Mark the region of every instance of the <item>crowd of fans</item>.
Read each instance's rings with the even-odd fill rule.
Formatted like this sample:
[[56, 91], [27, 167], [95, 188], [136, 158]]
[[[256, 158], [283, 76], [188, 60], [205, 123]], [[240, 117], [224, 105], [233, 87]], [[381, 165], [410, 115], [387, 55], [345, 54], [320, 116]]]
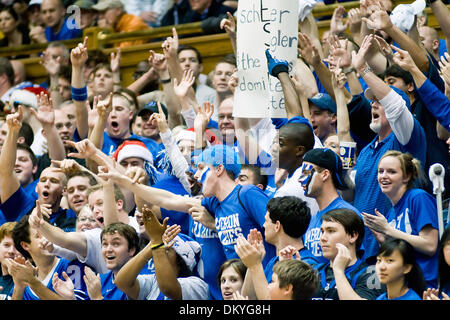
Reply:
[[[450, 55], [446, 52], [450, 39], [450, 14], [442, 0], [427, 0], [445, 38], [441, 39], [436, 29], [429, 26], [423, 0], [396, 6], [389, 0], [361, 0], [359, 7], [348, 10], [338, 5], [330, 19], [330, 27], [320, 38], [312, 8], [330, 3], [299, 0], [298, 57], [294, 72], [289, 74], [289, 63], [266, 52], [269, 77], [279, 79], [285, 99], [286, 118], [249, 118], [232, 116], [239, 83], [236, 66], [236, 22], [233, 16], [239, 1], [191, 0], [98, 0], [55, 0], [3, 1], [0, 10], [1, 47], [13, 47], [33, 43], [49, 43], [40, 58], [48, 79], [35, 84], [27, 79], [22, 55], [0, 59], [0, 97], [3, 116], [0, 131], [0, 299], [27, 300], [397, 300], [450, 300], [450, 230], [448, 223], [450, 148]], [[125, 88], [121, 79], [121, 49], [108, 56], [87, 50], [88, 37], [71, 50], [57, 40], [81, 38], [84, 29], [94, 25], [121, 33], [197, 21], [202, 21], [203, 30], [228, 33], [234, 52], [221, 58], [209, 74], [204, 73], [201, 54], [195, 47], [180, 44], [176, 30], [162, 42], [162, 54], [151, 50], [148, 59], [137, 64], [132, 83]], [[443, 178], [429, 175], [439, 163]]]

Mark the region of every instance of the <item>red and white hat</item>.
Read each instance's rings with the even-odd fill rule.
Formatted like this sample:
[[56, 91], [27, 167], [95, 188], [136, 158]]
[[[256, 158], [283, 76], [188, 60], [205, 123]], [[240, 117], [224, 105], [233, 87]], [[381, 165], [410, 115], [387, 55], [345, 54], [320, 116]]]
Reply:
[[153, 164], [153, 156], [152, 154], [143, 142], [136, 140], [126, 140], [118, 147], [112, 156], [118, 163], [125, 159], [133, 157], [140, 158]]

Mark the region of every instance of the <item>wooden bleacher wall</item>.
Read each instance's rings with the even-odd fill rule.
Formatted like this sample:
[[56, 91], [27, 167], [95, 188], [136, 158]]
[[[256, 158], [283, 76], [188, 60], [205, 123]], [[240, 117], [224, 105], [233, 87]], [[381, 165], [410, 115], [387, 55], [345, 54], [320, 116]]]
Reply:
[[[89, 36], [88, 49], [90, 52], [98, 50], [109, 56], [110, 53], [114, 51], [113, 44], [118, 42], [142, 39], [163, 39], [168, 36], [172, 35], [172, 26], [156, 28], [152, 30], [127, 33], [109, 33], [96, 27], [88, 28], [83, 31], [83, 36]], [[217, 61], [223, 56], [232, 52], [232, 47], [228, 36], [224, 33], [219, 34], [180, 38], [180, 44], [188, 44], [196, 47], [201, 53], [203, 60], [203, 72], [207, 74], [213, 69]], [[154, 41], [143, 44], [122, 48], [121, 65], [121, 72], [122, 84], [127, 87], [132, 81], [132, 75], [137, 64], [141, 61], [148, 59], [149, 54], [149, 50], [162, 53], [161, 45], [163, 41]], [[27, 78], [34, 83], [40, 83], [46, 79], [45, 69], [40, 65], [38, 57], [33, 57], [20, 60], [25, 64]], [[36, 54], [45, 50], [47, 44], [33, 44], [29, 45], [25, 45], [14, 48], [0, 48], [0, 56], [13, 56], [19, 54]], [[335, 8], [340, 5], [344, 6], [348, 10], [355, 7], [359, 7], [359, 1], [354, 1], [324, 6], [316, 6], [313, 10], [313, 15], [317, 18], [327, 16], [331, 16]], [[177, 31], [179, 35], [197, 34], [202, 32], [200, 22], [176, 26]], [[428, 25], [437, 29], [440, 36], [443, 37], [442, 32], [430, 8], [426, 8], [425, 11], [428, 16]], [[324, 31], [329, 30], [330, 20], [317, 21], [320, 37]], [[82, 42], [82, 38], [62, 41], [69, 48], [73, 48], [77, 43]], [[401, 3], [409, 3], [413, 1], [394, 0], [394, 6]]]

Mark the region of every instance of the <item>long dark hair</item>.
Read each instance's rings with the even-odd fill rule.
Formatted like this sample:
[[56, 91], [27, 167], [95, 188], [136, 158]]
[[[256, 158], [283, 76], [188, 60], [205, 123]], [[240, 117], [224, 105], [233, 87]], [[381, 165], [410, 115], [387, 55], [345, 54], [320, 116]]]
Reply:
[[450, 245], [450, 226], [447, 226], [442, 235], [438, 252], [438, 265], [439, 287], [439, 293], [441, 293], [445, 285], [450, 283], [450, 267], [445, 260], [444, 253], [444, 248], [446, 244]]
[[421, 297], [423, 293], [426, 288], [426, 283], [424, 278], [423, 273], [416, 261], [415, 252], [414, 248], [407, 242], [403, 240], [391, 238], [382, 243], [378, 251], [377, 256], [390, 256], [397, 249], [401, 255], [403, 259], [403, 263], [406, 264], [412, 265], [410, 272], [405, 275], [405, 283], [409, 288], [413, 290]]

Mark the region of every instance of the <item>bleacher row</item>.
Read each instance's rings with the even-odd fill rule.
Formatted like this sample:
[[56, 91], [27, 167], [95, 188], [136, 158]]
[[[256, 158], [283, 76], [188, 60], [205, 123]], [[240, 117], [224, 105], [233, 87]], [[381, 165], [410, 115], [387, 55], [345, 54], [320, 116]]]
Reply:
[[[195, 22], [181, 25], [160, 27], [145, 31], [121, 33], [112, 33], [107, 30], [96, 27], [86, 28], [83, 32], [83, 37], [89, 36], [88, 48], [89, 52], [100, 51], [107, 56], [115, 50], [112, 45], [119, 42], [138, 40], [145, 40], [149, 42], [143, 44], [122, 48], [121, 65], [121, 75], [122, 85], [127, 86], [132, 83], [132, 75], [138, 62], [148, 59], [149, 50], [162, 53], [161, 47], [162, 41], [159, 40], [172, 35], [172, 27], [176, 28], [178, 34], [184, 36], [180, 41], [180, 44], [188, 44], [198, 48], [203, 58], [204, 73], [209, 73], [220, 58], [227, 54], [232, 53], [232, 46], [226, 33], [189, 37], [189, 35], [202, 33], [201, 22]], [[20, 59], [25, 65], [27, 78], [35, 84], [46, 80], [46, 73], [40, 62], [40, 57]], [[0, 48], [0, 56], [7, 57], [20, 54], [31, 55], [36, 55], [44, 50], [48, 44], [35, 44], [23, 45], [12, 48], [10, 47]], [[351, 1], [326, 5], [316, 6], [313, 10], [314, 18], [330, 17], [337, 6], [343, 6], [347, 11], [352, 8], [359, 7], [359, 1]], [[426, 7], [425, 11], [428, 17], [428, 26], [435, 28], [442, 38], [442, 31], [430, 8]], [[330, 26], [330, 19], [317, 21], [320, 37]], [[62, 41], [69, 49], [75, 47], [83, 38]], [[407, 0], [393, 0], [394, 6], [403, 3], [411, 3]]]

